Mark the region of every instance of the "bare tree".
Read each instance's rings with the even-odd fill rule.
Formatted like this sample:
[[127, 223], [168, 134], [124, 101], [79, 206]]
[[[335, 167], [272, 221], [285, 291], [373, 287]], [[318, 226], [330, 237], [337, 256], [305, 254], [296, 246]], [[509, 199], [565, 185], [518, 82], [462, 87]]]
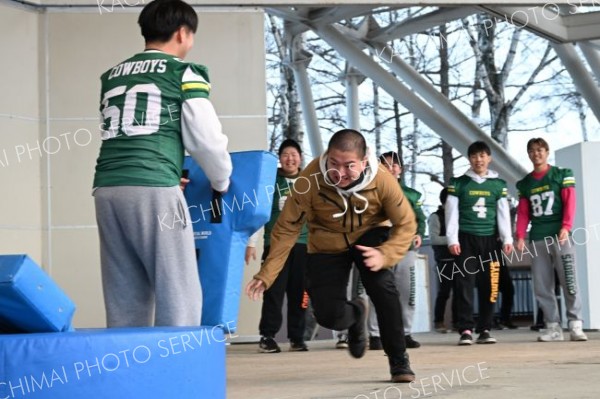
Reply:
[[[440, 44], [439, 48], [440, 68], [440, 91], [446, 98], [450, 98], [450, 82], [449, 73], [450, 67], [448, 49], [446, 41], [448, 33], [447, 26], [444, 24], [439, 27]], [[444, 186], [447, 186], [454, 174], [454, 160], [452, 152], [452, 147], [442, 139], [441, 141], [443, 174], [443, 182]]]
[[[512, 33], [509, 45], [509, 50], [501, 67], [497, 66], [496, 53], [496, 44], [498, 24], [496, 18], [491, 18], [485, 14], [477, 14], [475, 27], [469, 24], [469, 20], [465, 19], [465, 27], [470, 34], [470, 44], [475, 54], [477, 65], [476, 79], [485, 93], [490, 112], [490, 128], [492, 137], [506, 149], [508, 145], [508, 136], [510, 119], [518, 103], [527, 91], [536, 83], [536, 79], [544, 69], [547, 66], [556, 60], [556, 56], [552, 56], [551, 45], [547, 43], [543, 55], [531, 72], [525, 82], [521, 84], [515, 95], [511, 98], [507, 98], [506, 89], [509, 76], [513, 70], [515, 59], [520, 41], [522, 30], [517, 27], [512, 27]], [[472, 109], [479, 110], [480, 105], [475, 97]]]
[[278, 74], [278, 83], [268, 82], [268, 89], [272, 96], [273, 102], [269, 107], [269, 122], [271, 129], [269, 137], [269, 147], [271, 151], [275, 150], [279, 142], [284, 139], [291, 138], [302, 144], [304, 134], [302, 120], [302, 116], [298, 93], [292, 70], [288, 67], [292, 49], [292, 39], [285, 33], [283, 23], [272, 15], [268, 15], [268, 30], [269, 34], [267, 38], [267, 57], [271, 60], [267, 64], [267, 69], [276, 70]]

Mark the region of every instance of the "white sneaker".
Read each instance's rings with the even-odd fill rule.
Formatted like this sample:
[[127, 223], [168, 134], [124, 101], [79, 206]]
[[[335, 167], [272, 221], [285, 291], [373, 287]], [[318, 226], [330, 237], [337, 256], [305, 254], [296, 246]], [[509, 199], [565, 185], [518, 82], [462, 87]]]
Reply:
[[539, 342], [545, 342], [564, 341], [563, 331], [559, 323], [546, 323], [546, 329], [542, 330], [542, 335], [539, 336], [538, 339]]
[[587, 341], [587, 338], [588, 339], [586, 335], [583, 331], [582, 321], [580, 320], [571, 320], [569, 322], [570, 340], [573, 341]]

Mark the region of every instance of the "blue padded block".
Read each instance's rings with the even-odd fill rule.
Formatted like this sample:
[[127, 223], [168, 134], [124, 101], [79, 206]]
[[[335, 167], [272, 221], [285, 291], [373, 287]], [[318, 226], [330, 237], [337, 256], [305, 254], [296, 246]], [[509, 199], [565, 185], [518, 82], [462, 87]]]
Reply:
[[63, 399], [114, 399], [118, 398], [145, 399], [163, 399], [167, 398], [188, 399], [220, 399], [226, 397], [225, 356], [225, 339], [222, 329], [215, 327], [163, 327], [157, 328], [137, 328], [82, 330], [74, 332], [0, 335], [0, 398]]
[[0, 329], [21, 332], [58, 332], [72, 329], [71, 322], [75, 309], [74, 303], [34, 261], [26, 255], [0, 255]]
[[202, 325], [220, 325], [227, 331], [232, 332], [236, 330], [243, 275], [245, 249], [250, 236], [269, 221], [277, 169], [277, 157], [266, 151], [245, 151], [231, 154], [233, 169], [230, 187], [221, 199], [215, 197], [209, 182], [204, 173], [191, 157], [186, 157], [183, 169], [188, 169], [190, 182], [184, 192], [191, 215], [196, 246], [199, 254], [198, 264], [203, 294]]

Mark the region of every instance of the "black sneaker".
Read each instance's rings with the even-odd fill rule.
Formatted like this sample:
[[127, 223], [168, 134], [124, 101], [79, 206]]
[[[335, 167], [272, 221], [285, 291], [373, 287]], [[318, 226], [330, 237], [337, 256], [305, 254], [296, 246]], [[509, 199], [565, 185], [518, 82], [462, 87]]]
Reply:
[[472, 335], [470, 330], [465, 330], [461, 335], [458, 344], [459, 346], [470, 345], [472, 345], [473, 341]]
[[488, 330], [483, 330], [485, 331], [481, 332], [477, 340], [477, 344], [493, 344], [497, 342], [497, 340], [491, 336]]
[[401, 358], [390, 357], [389, 360], [391, 377], [391, 381], [395, 383], [409, 383], [415, 380], [415, 375], [410, 366], [409, 357], [406, 351]]
[[348, 348], [351, 355], [356, 358], [360, 358], [364, 356], [366, 349], [367, 338], [366, 335], [366, 327], [367, 309], [365, 301], [361, 298], [357, 298], [349, 302], [356, 308], [356, 321], [352, 326], [348, 328]]
[[449, 331], [446, 327], [444, 323], [445, 322], [434, 322], [434, 328], [436, 332], [441, 333], [448, 333]]
[[335, 346], [336, 349], [347, 349], [348, 347], [348, 338], [347, 334], [341, 334]]
[[371, 336], [369, 339], [369, 349], [372, 350], [381, 350], [383, 349], [382, 345], [381, 338], [377, 336]]
[[493, 324], [493, 329], [497, 330], [501, 330], [505, 329], [505, 326], [501, 323], [499, 319], [494, 319]]
[[261, 337], [259, 344], [259, 352], [264, 353], [277, 353], [281, 352], [281, 349], [272, 337]]
[[302, 340], [294, 341], [296, 340], [291, 340], [290, 342], [290, 346], [289, 351], [293, 352], [296, 351], [308, 351], [308, 348], [304, 341]]
[[500, 324], [509, 329], [518, 329], [518, 326], [512, 323], [512, 321], [508, 320], [504, 320], [506, 321], [500, 321]]
[[405, 336], [405, 344], [406, 348], [418, 348], [422, 345], [419, 342], [414, 340], [410, 334], [406, 335]]

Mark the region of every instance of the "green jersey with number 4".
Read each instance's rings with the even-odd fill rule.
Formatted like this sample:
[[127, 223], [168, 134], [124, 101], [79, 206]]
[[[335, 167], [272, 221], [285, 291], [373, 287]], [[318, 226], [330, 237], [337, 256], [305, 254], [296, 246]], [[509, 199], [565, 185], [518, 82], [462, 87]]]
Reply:
[[454, 196], [458, 198], [459, 223], [459, 231], [478, 236], [489, 236], [497, 234], [497, 202], [502, 198], [506, 198], [507, 194], [507, 186], [504, 180], [497, 178], [489, 178], [481, 183], [478, 183], [468, 176], [464, 175], [457, 178], [452, 178], [448, 187], [448, 195]]
[[571, 187], [575, 187], [575, 179], [571, 169], [550, 166], [548, 170], [542, 179], [538, 180], [533, 177], [531, 173], [517, 183], [517, 188], [519, 197], [526, 198], [529, 202], [529, 213], [531, 224], [531, 229], [529, 235], [530, 240], [540, 240], [553, 235], [557, 234], [562, 226], [563, 214], [563, 204], [561, 192], [563, 188]]
[[181, 126], [181, 110], [183, 101], [194, 98], [209, 98], [210, 87], [207, 69], [200, 65], [184, 62], [176, 57], [159, 51], [147, 51], [135, 55], [107, 71], [101, 77], [101, 95], [100, 102], [102, 143], [97, 163], [93, 187], [130, 185], [134, 186], [148, 186], [167, 187], [179, 185], [184, 153]]

